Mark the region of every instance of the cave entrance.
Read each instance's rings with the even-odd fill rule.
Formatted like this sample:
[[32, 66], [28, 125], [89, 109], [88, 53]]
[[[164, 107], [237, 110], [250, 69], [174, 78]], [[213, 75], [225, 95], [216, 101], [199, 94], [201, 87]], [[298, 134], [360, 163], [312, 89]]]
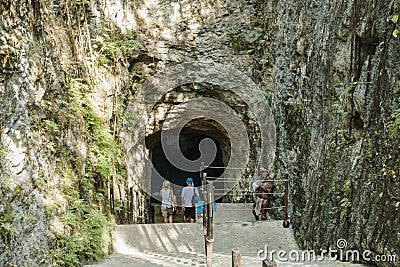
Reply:
[[[152, 171], [152, 188], [157, 192], [159, 191], [162, 185], [160, 179], [155, 179], [158, 174], [170, 181], [172, 185], [186, 186], [186, 179], [191, 176], [194, 180], [195, 186], [200, 186], [202, 182], [200, 178], [200, 165], [199, 167], [199, 171], [193, 172], [182, 170], [171, 164], [171, 162], [167, 159], [160, 142], [157, 142], [152, 148], [151, 153], [153, 166], [158, 172]], [[217, 154], [211, 166], [216, 167], [223, 167], [222, 153], [220, 143], [211, 137], [200, 133], [188, 133], [179, 135], [179, 146], [186, 159], [195, 160], [200, 157], [199, 145], [201, 140], [205, 138], [211, 138], [216, 143], [217, 149]], [[209, 176], [218, 177], [223, 173], [223, 168], [219, 169], [208, 169], [207, 171]]]
[[[161, 142], [161, 134], [158, 132], [146, 138], [146, 145], [149, 149], [152, 163], [151, 180], [151, 211], [150, 217], [153, 223], [162, 220], [159, 213], [159, 205], [161, 204], [159, 194], [163, 181], [166, 180], [170, 181], [177, 201], [177, 205], [181, 206], [181, 188], [186, 186], [186, 180], [189, 176], [194, 179], [194, 183], [196, 187], [201, 186], [202, 182], [200, 176], [200, 169], [194, 172], [186, 171], [174, 166], [168, 159], [163, 149]], [[213, 161], [205, 171], [210, 180], [214, 180], [219, 177], [224, 173], [224, 168], [229, 161], [231, 149], [230, 145], [230, 141], [223, 128], [221, 129], [218, 123], [214, 121], [193, 121], [189, 123], [190, 127], [183, 128], [179, 135], [179, 148], [186, 159], [191, 160], [197, 160], [201, 156], [199, 148], [201, 141], [206, 138], [213, 140], [217, 148], [216, 155]], [[223, 191], [224, 183], [219, 183], [216, 187]], [[167, 139], [173, 134], [172, 131], [166, 133]], [[222, 198], [216, 199], [216, 201], [221, 202]], [[173, 220], [179, 223], [179, 220]]]
[[[153, 165], [166, 166], [162, 163], [163, 155], [157, 152], [157, 144], [160, 140], [158, 132], [186, 128], [192, 132], [179, 132], [183, 135], [194, 133], [209, 137], [218, 143], [223, 166], [226, 167], [222, 176], [214, 184], [220, 181], [224, 195], [220, 194], [219, 197], [239, 202], [250, 188], [253, 179], [257, 178], [256, 169], [261, 167], [270, 170], [274, 162], [276, 147], [276, 132], [274, 119], [265, 96], [265, 90], [240, 71], [231, 66], [212, 62], [186, 62], [181, 64], [172, 64], [148, 79], [135, 93], [134, 97], [127, 107], [121, 135], [128, 176], [127, 182], [134, 192], [132, 217], [134, 222], [151, 222], [150, 201], [154, 193], [158, 194], [161, 185], [154, 182]], [[194, 119], [198, 119], [198, 124], [192, 123]], [[191, 174], [194, 179], [199, 174]], [[183, 178], [174, 178], [181, 179], [178, 183], [183, 183]], [[181, 176], [175, 172], [172, 176]], [[212, 119], [220, 123], [210, 122]], [[199, 164], [199, 158], [194, 165]], [[164, 170], [168, 167], [159, 167]], [[184, 142], [185, 136], [180, 141]]]

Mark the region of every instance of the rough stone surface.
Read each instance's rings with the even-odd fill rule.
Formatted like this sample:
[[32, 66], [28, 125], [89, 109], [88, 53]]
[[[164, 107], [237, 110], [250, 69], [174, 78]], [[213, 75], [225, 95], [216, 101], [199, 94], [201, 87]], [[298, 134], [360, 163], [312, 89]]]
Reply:
[[[121, 79], [116, 79], [88, 64], [88, 60], [83, 59], [79, 44], [82, 32], [77, 30], [76, 18], [68, 8], [84, 12], [84, 6], [77, 6], [75, 2], [70, 6], [64, 1], [28, 1], [0, 1], [0, 130], [1, 134], [0, 163], [0, 266], [46, 266], [53, 265], [58, 252], [54, 249], [59, 236], [72, 232], [61, 217], [69, 204], [65, 198], [66, 188], [79, 176], [85, 176], [85, 161], [88, 155], [87, 141], [77, 121], [71, 125], [64, 100], [68, 98], [66, 83], [66, 70], [71, 71], [70, 67], [79, 63], [85, 67], [73, 70], [78, 73], [87, 67], [94, 74], [93, 78], [98, 86], [92, 95], [93, 103], [100, 116], [112, 113], [113, 105], [109, 92], [113, 92], [117, 82], [123, 90], [127, 75], [121, 75]], [[75, 168], [66, 170], [69, 157], [76, 163]], [[100, 8], [98, 20], [103, 15]], [[91, 21], [95, 25], [95, 20]]]
[[[275, 88], [271, 94], [278, 130], [277, 169], [288, 171], [291, 179], [292, 218], [297, 240], [303, 248], [325, 248], [340, 238], [347, 239], [349, 248], [369, 249], [376, 254], [395, 254], [399, 260], [399, 209], [395, 207], [399, 197], [399, 159], [398, 155], [399, 139], [393, 135], [392, 127], [399, 105], [399, 96], [395, 88], [399, 78], [398, 63], [399, 43], [392, 33], [398, 26], [389, 19], [400, 11], [394, 1], [371, 2], [345, 1], [338, 2], [308, 1], [299, 3], [270, 1], [264, 4], [264, 21], [270, 34], [273, 53], [273, 77]], [[379, 262], [378, 265], [395, 266], [397, 263]]]
[[[169, 67], [183, 62], [210, 61], [234, 67], [257, 83], [270, 104], [276, 125], [277, 140], [273, 174], [277, 178], [288, 171], [290, 180], [290, 213], [296, 240], [302, 248], [325, 248], [344, 237], [351, 249], [370, 249], [375, 255], [394, 254], [400, 259], [400, 238], [399, 129], [394, 122], [399, 119], [400, 100], [399, 23], [393, 16], [400, 13], [398, 2], [393, 0], [373, 1], [260, 1], [252, 0], [230, 1], [182, 1], [160, 0], [125, 1], [119, 0], [95, 1], [80, 5], [80, 1], [56, 1], [23, 0], [19, 1], [0, 1], [0, 123], [1, 136], [0, 159], [2, 229], [11, 224], [12, 235], [4, 232], [0, 241], [0, 263], [36, 266], [47, 264], [55, 232], [65, 230], [59, 219], [45, 217], [46, 206], [57, 201], [59, 206], [58, 215], [68, 205], [57, 184], [66, 180], [57, 163], [63, 153], [75, 158], [78, 163], [71, 176], [85, 175], [88, 148], [77, 124], [61, 135], [49, 130], [52, 116], [64, 116], [62, 98], [66, 93], [66, 69], [79, 63], [73, 74], [90, 73], [96, 88], [90, 99], [97, 113], [112, 118], [115, 95], [120, 96], [127, 105], [141, 82]], [[111, 18], [124, 33], [135, 28], [144, 47], [137, 56], [122, 61], [117, 69], [101, 70], [89, 55], [97, 35], [104, 25], [104, 18]], [[146, 197], [133, 179], [129, 184], [134, 190], [136, 222], [146, 221]], [[377, 262], [382, 266], [395, 266], [399, 263]], [[137, 159], [149, 160], [146, 154], [136, 154]], [[146, 166], [137, 166], [132, 177]]]
[[[290, 2], [275, 1], [263, 2], [252, 1], [228, 2], [221, 1], [210, 3], [205, 1], [179, 2], [160, 1], [152, 5], [144, 1], [136, 15], [142, 39], [152, 56], [162, 62], [159, 66], [203, 59], [232, 65], [262, 85], [269, 97], [277, 126], [277, 149], [274, 174], [279, 177], [281, 173], [288, 172], [291, 180], [291, 214], [298, 243], [305, 248], [325, 248], [342, 238], [347, 239], [350, 248], [371, 250], [376, 254], [395, 254], [399, 259], [399, 183], [398, 154], [399, 142], [396, 134], [391, 130], [399, 108], [398, 81], [398, 39], [392, 34], [399, 26], [390, 19], [400, 11], [394, 1], [368, 2], [351, 1], [331, 2], [316, 1]], [[263, 28], [263, 43], [255, 54], [251, 37], [257, 27]], [[392, 262], [377, 264], [391, 266]]]
[[[220, 141], [223, 145], [223, 150], [228, 150], [224, 147], [230, 146], [230, 154], [226, 157], [225, 166], [244, 170], [226, 170], [223, 176], [238, 180], [242, 178], [243, 188], [249, 189], [251, 179], [259, 165], [266, 167], [272, 165], [275, 149], [275, 125], [266, 100], [257, 86], [246, 76], [229, 67], [214, 63], [206, 62], [195, 62], [197, 63], [180, 64], [168, 69], [149, 80], [137, 94], [127, 110], [127, 116], [137, 116], [136, 120], [126, 119], [124, 127], [124, 143], [129, 169], [133, 169], [132, 175], [134, 180], [148, 182], [147, 176], [150, 171], [151, 163], [134, 156], [138, 154], [144, 154], [146, 159], [150, 159], [149, 148], [143, 151], [145, 138], [155, 134], [162, 129], [166, 131], [178, 126], [195, 129], [196, 128], [185, 124], [198, 117], [209, 120], [213, 120], [228, 132]], [[233, 192], [231, 197], [242, 199], [241, 192]], [[200, 162], [192, 168], [196, 171], [200, 166]], [[201, 130], [207, 134], [208, 126]], [[140, 172], [138, 166], [146, 166]], [[189, 86], [185, 84], [197, 84], [197, 86]]]

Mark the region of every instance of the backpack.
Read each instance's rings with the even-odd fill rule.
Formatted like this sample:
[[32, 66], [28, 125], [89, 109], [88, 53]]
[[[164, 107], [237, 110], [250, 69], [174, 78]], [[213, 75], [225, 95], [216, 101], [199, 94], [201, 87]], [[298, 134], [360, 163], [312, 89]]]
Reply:
[[195, 187], [193, 187], [193, 192], [194, 190], [192, 198], [192, 206], [194, 207], [197, 202], [198, 204], [198, 196], [195, 191]]

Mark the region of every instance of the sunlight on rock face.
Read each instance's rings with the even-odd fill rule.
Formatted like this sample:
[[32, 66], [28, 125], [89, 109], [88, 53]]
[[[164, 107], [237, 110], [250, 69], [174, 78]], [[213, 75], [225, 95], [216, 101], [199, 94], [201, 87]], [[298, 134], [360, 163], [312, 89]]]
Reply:
[[158, 113], [156, 115], [156, 120], [160, 120], [160, 119], [165, 117], [166, 110], [164, 109], [166, 108], [161, 107], [158, 109]]
[[13, 134], [13, 138], [9, 137], [11, 136], [6, 136], [4, 142], [6, 144], [8, 144], [8, 148], [9, 153], [8, 153], [7, 157], [11, 164], [12, 168], [17, 168], [18, 166], [22, 167], [21, 163], [25, 160], [26, 149], [23, 145], [22, 147], [23, 137], [21, 131], [17, 130], [10, 130]]
[[143, 2], [146, 7], [149, 8], [157, 8], [158, 4], [159, 6], [159, 1], [155, 0], [144, 0]]
[[123, 2], [124, 1], [118, 0], [106, 0], [105, 4], [101, 6], [105, 15], [116, 23], [120, 29], [124, 32], [134, 29], [134, 28], [137, 24], [134, 15], [131, 11], [131, 10], [124, 7]]
[[13, 178], [10, 182], [10, 188], [14, 188], [19, 184], [25, 183], [29, 178], [29, 174], [26, 169], [26, 159], [27, 149], [25, 145], [26, 139], [25, 141], [26, 136], [22, 131], [14, 129], [6, 129], [7, 134], [4, 134], [1, 139], [6, 151], [4, 159], [8, 162], [7, 165], [10, 166], [9, 169], [12, 174]]
[[193, 22], [188, 25], [190, 30], [193, 32], [197, 33], [201, 26], [201, 24], [197, 22], [193, 23], [195, 22]]
[[178, 22], [182, 19], [180, 11], [180, 4], [178, 3], [171, 3], [171, 7], [172, 6], [174, 11], [170, 16], [170, 18], [171, 22], [176, 24]]
[[148, 10], [148, 9], [143, 7], [141, 8], [137, 11], [137, 12], [141, 19], [142, 18], [146, 23], [146, 24], [150, 24], [152, 21], [153, 20], [149, 17]]
[[162, 34], [162, 37], [167, 40], [171, 41], [175, 39], [173, 35], [174, 31], [173, 31], [170, 29], [167, 29], [163, 30], [161, 34]]

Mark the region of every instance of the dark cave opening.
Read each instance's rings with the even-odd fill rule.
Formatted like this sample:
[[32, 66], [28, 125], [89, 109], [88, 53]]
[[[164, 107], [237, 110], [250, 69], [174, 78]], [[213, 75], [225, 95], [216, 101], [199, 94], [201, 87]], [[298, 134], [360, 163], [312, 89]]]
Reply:
[[[199, 147], [202, 140], [208, 138], [215, 142], [216, 148], [216, 155], [209, 167], [204, 170], [207, 174], [208, 180], [214, 180], [222, 175], [230, 159], [231, 145], [228, 135], [224, 128], [218, 122], [211, 120], [191, 120], [178, 134], [174, 131], [167, 131], [163, 133], [167, 135], [166, 141], [170, 135], [179, 135], [179, 148], [184, 157], [188, 160], [198, 160], [201, 155]], [[160, 203], [159, 193], [162, 187], [162, 184], [165, 179], [171, 182], [171, 186], [176, 197], [177, 205], [181, 206], [181, 190], [186, 184], [186, 179], [189, 177], [193, 178], [195, 187], [202, 186], [202, 181], [200, 177], [200, 163], [197, 171], [189, 171], [183, 170], [173, 165], [166, 156], [161, 143], [161, 133], [159, 131], [146, 138], [146, 145], [150, 152], [152, 164], [151, 179], [151, 196], [150, 200], [151, 204], [150, 218], [152, 218], [151, 222], [155, 222]], [[221, 183], [213, 185], [220, 190], [224, 188], [224, 184]], [[223, 198], [216, 198], [216, 202], [221, 202]], [[207, 146], [204, 148], [207, 150]]]
[[[193, 178], [195, 186], [200, 186], [202, 182], [200, 178], [200, 165], [198, 171], [192, 172], [182, 170], [173, 165], [167, 158], [162, 148], [160, 140], [153, 145], [151, 149], [153, 168], [151, 180], [152, 196], [156, 196], [162, 186], [162, 181], [156, 176], [160, 175], [172, 183], [170, 184], [177, 190], [174, 190], [176, 195], [179, 196], [180, 192], [179, 186], [186, 186], [186, 179], [189, 177]], [[205, 138], [210, 138], [215, 142], [217, 149], [216, 157], [210, 166], [215, 167], [224, 167], [223, 158], [223, 154], [220, 143], [211, 137], [202, 133], [194, 132], [192, 133], [181, 134], [179, 137], [179, 147], [183, 155], [190, 160], [197, 160], [200, 156], [199, 145], [201, 140]], [[206, 171], [209, 177], [218, 177], [223, 173], [224, 169], [222, 168], [207, 168]], [[157, 172], [153, 170], [157, 170]]]

